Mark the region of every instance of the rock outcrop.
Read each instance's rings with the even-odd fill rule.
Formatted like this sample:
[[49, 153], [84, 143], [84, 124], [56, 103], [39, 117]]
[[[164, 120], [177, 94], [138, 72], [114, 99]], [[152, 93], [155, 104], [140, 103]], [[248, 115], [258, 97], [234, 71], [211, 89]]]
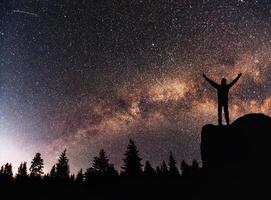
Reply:
[[252, 169], [258, 166], [269, 168], [270, 166], [270, 155], [271, 143], [270, 139], [271, 131], [271, 118], [263, 114], [249, 114], [239, 118], [230, 125], [226, 126], [205, 125], [202, 129], [201, 142], [201, 152], [203, 168], [207, 169], [220, 168], [248, 168]]

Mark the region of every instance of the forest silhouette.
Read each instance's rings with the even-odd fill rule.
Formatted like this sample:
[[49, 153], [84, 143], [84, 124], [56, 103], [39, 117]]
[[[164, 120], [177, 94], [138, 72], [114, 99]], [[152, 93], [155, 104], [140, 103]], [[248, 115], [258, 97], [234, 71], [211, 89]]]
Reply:
[[142, 159], [139, 154], [139, 151], [134, 141], [130, 139], [125, 154], [124, 152], [123, 165], [120, 171], [116, 170], [113, 164], [110, 162], [104, 149], [101, 149], [98, 155], [93, 158], [92, 165], [84, 171], [80, 169], [77, 174], [70, 173], [69, 159], [66, 154], [67, 150], [65, 149], [60, 155], [57, 163], [53, 165], [49, 173], [44, 174], [44, 162], [40, 153], [37, 152], [30, 164], [29, 170], [26, 162], [22, 162], [18, 168], [17, 172], [14, 176], [14, 171], [11, 163], [7, 163], [1, 166], [0, 173], [0, 183], [15, 183], [13, 182], [24, 183], [38, 182], [49, 184], [53, 183], [70, 184], [90, 184], [102, 181], [111, 181], [119, 179], [130, 179], [134, 180], [141, 179], [147, 179], [158, 178], [164, 179], [179, 178], [182, 176], [187, 176], [193, 172], [199, 171], [199, 163], [194, 159], [192, 165], [187, 164], [184, 159], [179, 167], [172, 152], [170, 150], [168, 161], [162, 161], [160, 166], [153, 167], [149, 161], [145, 161], [145, 164], [142, 164]]
[[53, 165], [49, 173], [44, 174], [44, 161], [40, 153], [36, 153], [29, 166], [23, 161], [15, 174], [11, 163], [7, 163], [1, 166], [0, 173], [0, 187], [3, 195], [27, 197], [29, 198], [42, 195], [41, 198], [46, 198], [57, 197], [61, 198], [68, 197], [92, 197], [96, 199], [106, 199], [110, 198], [127, 199], [149, 199], [162, 198], [169, 199], [178, 197], [188, 199], [204, 199], [216, 197], [220, 199], [251, 197], [253, 195], [258, 196], [263, 193], [262, 190], [265, 185], [263, 181], [265, 177], [270, 169], [270, 161], [266, 160], [269, 155], [269, 147], [271, 124], [271, 118], [262, 114], [249, 114], [238, 119], [231, 124], [226, 126], [216, 125], [205, 125], [202, 130], [201, 143], [202, 166], [195, 160], [190, 164], [182, 160], [179, 165], [172, 152], [169, 152], [168, 160], [164, 161], [158, 166], [152, 166], [149, 160], [143, 163], [143, 158], [140, 157], [140, 152], [134, 141], [130, 139], [123, 157], [123, 164], [119, 172], [110, 161], [105, 150], [101, 149], [98, 155], [94, 157], [90, 166], [85, 170], [81, 169], [76, 175], [71, 173], [66, 149], [60, 154], [57, 163]]

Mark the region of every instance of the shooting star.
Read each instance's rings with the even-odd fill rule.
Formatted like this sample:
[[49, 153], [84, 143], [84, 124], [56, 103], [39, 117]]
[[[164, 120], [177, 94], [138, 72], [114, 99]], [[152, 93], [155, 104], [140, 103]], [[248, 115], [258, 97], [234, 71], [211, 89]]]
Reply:
[[13, 13], [19, 13], [29, 15], [36, 17], [40, 17], [38, 14], [34, 13], [21, 10], [13, 10]]

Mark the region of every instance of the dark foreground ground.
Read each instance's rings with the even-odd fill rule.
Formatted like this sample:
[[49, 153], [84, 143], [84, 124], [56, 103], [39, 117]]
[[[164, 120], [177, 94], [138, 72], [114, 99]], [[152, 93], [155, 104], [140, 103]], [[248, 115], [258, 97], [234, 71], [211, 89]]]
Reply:
[[55, 184], [35, 183], [18, 183], [0, 184], [1, 198], [10, 199], [60, 199], [125, 199], [206, 199], [262, 199], [268, 192], [267, 188], [269, 184], [265, 181], [263, 177], [252, 178], [249, 174], [245, 177], [240, 177], [227, 174], [223, 175], [219, 174], [208, 176], [201, 174], [200, 176], [187, 178], [182, 177], [177, 179], [156, 179], [123, 180], [106, 181], [90, 184], [69, 184], [61, 183]]

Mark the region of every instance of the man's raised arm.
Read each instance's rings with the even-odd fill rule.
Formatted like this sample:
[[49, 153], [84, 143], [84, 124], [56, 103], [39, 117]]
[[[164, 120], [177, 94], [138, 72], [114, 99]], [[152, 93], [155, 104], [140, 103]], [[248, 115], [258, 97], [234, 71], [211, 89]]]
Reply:
[[238, 81], [242, 74], [240, 72], [237, 77], [231, 82], [227, 85], [230, 87], [231, 87]]
[[207, 80], [205, 81], [209, 81], [207, 82], [210, 83], [213, 87], [218, 88], [219, 86], [219, 85], [210, 79], [204, 74], [203, 73], [203, 77]]

